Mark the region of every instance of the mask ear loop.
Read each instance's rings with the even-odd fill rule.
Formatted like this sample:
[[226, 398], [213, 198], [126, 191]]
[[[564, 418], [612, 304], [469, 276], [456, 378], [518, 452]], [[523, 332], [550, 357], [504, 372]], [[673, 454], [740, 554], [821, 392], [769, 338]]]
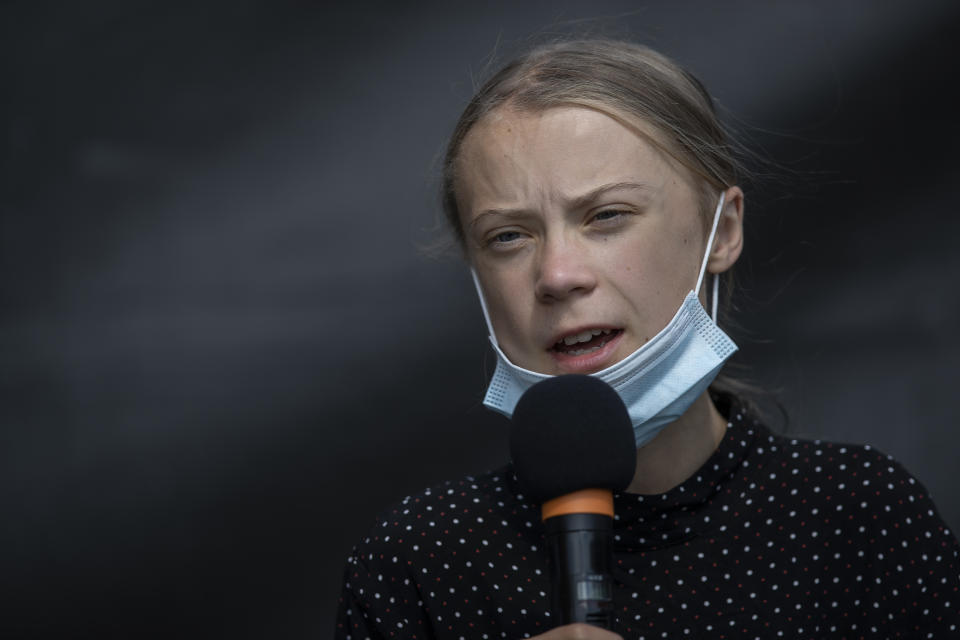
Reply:
[[717, 323], [718, 305], [718, 292], [719, 286], [720, 274], [715, 274], [713, 277], [712, 306], [712, 319], [715, 325]]
[[470, 271], [478, 296], [485, 321], [487, 326], [490, 339], [494, 346], [499, 347], [492, 325], [486, 303], [476, 271], [471, 266]]
[[[709, 255], [712, 249], [720, 217], [725, 201], [725, 192], [721, 192], [718, 204], [716, 208], [710, 232], [704, 257], [702, 261], [695, 290], [698, 296], [704, 277]], [[713, 280], [712, 311], [712, 319], [715, 324], [717, 319], [719, 275], [714, 275]]]

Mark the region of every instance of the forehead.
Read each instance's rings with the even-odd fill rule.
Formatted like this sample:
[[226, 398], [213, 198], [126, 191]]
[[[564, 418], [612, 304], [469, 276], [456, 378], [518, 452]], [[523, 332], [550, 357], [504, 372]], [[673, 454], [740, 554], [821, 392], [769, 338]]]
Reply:
[[637, 182], [648, 183], [655, 192], [672, 183], [692, 186], [688, 172], [665, 154], [650, 127], [636, 126], [595, 109], [578, 106], [563, 106], [532, 112], [503, 107], [493, 111], [476, 124], [464, 140], [457, 161], [457, 200], [462, 218], [468, 219], [480, 208], [503, 206], [520, 206], [533, 198], [557, 200], [571, 199], [604, 183]]

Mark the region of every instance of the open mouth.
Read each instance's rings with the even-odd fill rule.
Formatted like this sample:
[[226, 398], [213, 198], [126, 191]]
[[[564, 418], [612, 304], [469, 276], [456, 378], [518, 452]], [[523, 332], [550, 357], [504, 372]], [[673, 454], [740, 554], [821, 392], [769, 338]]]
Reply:
[[550, 350], [570, 356], [578, 356], [588, 354], [598, 350], [622, 333], [622, 329], [589, 329], [578, 333], [569, 335], [558, 341], [552, 346]]

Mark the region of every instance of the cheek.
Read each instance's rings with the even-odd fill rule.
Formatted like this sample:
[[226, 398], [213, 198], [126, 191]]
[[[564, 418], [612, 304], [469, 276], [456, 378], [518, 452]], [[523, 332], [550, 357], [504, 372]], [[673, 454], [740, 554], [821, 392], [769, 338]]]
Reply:
[[690, 246], [693, 240], [675, 236], [673, 241], [665, 240], [662, 234], [657, 242], [651, 242], [645, 237], [627, 247], [614, 259], [607, 262], [607, 268], [621, 297], [629, 306], [643, 338], [649, 338], [666, 325], [676, 312], [683, 299], [696, 283], [697, 266], [690, 257], [696, 251]]
[[490, 319], [499, 341], [509, 338], [518, 328], [522, 311], [519, 306], [523, 291], [523, 284], [517, 274], [508, 270], [484, 270], [482, 276], [478, 275]]
[[656, 243], [652, 250], [652, 257], [657, 263], [655, 268], [661, 274], [661, 281], [666, 287], [683, 289], [683, 295], [690, 291], [695, 285], [702, 256], [703, 242], [699, 222], [695, 220], [696, 224], [678, 225], [671, 229], [672, 233], [662, 235], [661, 241]]

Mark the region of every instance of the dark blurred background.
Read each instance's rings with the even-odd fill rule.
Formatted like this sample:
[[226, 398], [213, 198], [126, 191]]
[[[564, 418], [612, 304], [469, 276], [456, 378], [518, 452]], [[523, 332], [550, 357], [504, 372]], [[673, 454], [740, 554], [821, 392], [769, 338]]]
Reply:
[[499, 465], [506, 460], [506, 423], [479, 406], [492, 362], [473, 289], [455, 253], [438, 259], [422, 249], [437, 240], [436, 155], [489, 59], [509, 56], [531, 40], [572, 32], [636, 38], [679, 59], [710, 87], [732, 126], [769, 159], [748, 191], [748, 246], [740, 273], [736, 337], [740, 370], [768, 389], [773, 427], [793, 434], [871, 443], [902, 461], [927, 485], [947, 522], [960, 527], [957, 384], [960, 350], [957, 80], [960, 76], [960, 5], [955, 2], [684, 2], [375, 3], [237, 2], [5, 2], [0, 9], [2, 65], [0, 207], [0, 457], [1, 637], [325, 637], [331, 635], [344, 558], [385, 506], [427, 485]]

